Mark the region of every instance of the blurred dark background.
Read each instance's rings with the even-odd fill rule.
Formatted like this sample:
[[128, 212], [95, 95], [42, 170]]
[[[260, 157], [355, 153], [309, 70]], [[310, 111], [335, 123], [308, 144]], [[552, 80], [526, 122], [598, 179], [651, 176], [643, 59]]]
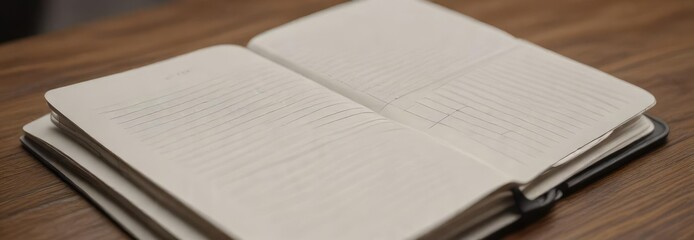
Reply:
[[150, 7], [170, 1], [168, 0], [0, 0], [0, 43], [9, 41], [37, 34], [49, 32], [123, 13], [143, 8]]

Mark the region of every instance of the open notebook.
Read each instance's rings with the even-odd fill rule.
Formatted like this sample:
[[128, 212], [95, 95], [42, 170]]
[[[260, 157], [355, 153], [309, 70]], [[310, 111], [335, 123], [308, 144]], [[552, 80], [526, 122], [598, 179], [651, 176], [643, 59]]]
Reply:
[[[230, 45], [209, 47], [140, 68], [49, 91], [46, 95], [54, 124], [82, 146], [60, 147], [65, 138], [44, 118], [24, 128], [28, 139], [80, 174], [101, 182], [96, 185], [138, 215], [162, 236], [181, 236], [157, 219], [174, 219], [194, 230], [183, 233], [214, 238], [271, 239], [377, 239], [482, 237], [519, 218], [512, 210], [516, 203], [510, 189], [518, 189], [531, 201], [606, 156], [653, 132], [654, 124], [641, 114], [656, 103], [652, 95], [638, 87], [512, 36], [500, 30], [426, 1], [360, 1], [342, 4], [257, 35], [246, 48]], [[160, 206], [170, 217], [145, 211], [147, 204]]]

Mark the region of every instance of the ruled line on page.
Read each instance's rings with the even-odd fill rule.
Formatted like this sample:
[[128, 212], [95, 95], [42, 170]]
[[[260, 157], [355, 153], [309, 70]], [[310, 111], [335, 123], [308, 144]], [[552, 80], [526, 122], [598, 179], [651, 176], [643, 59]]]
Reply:
[[[289, 163], [294, 159], [304, 157], [308, 154], [319, 151], [329, 145], [335, 146], [339, 148], [339, 143], [345, 143], [351, 140], [356, 140], [358, 136], [363, 135], [369, 132], [369, 128], [376, 125], [371, 125], [361, 128], [348, 128], [349, 132], [347, 132], [342, 136], [333, 134], [329, 135], [332, 138], [315, 138], [308, 142], [303, 144], [304, 148], [294, 149], [290, 152], [281, 152], [284, 158], [273, 161], [258, 161], [264, 164], [257, 164], [253, 161], [244, 161], [242, 165], [233, 167], [233, 168], [227, 165], [223, 170], [227, 170], [220, 176], [226, 180], [221, 185], [223, 186], [227, 184], [237, 182], [242, 179], [259, 172], [271, 166], [275, 167], [280, 164], [285, 164]], [[387, 154], [384, 151], [379, 151], [383, 154]], [[331, 147], [330, 150], [336, 150], [335, 148]], [[269, 158], [272, 156], [268, 156], [265, 158]], [[280, 155], [276, 153], [273, 155]]]
[[[606, 74], [598, 71], [585, 71], [587, 67], [580, 64], [573, 63], [570, 67], [563, 67], [556, 62], [548, 61], [552, 58], [539, 58], [535, 61], [544, 66], [547, 72], [551, 77], [565, 80], [563, 81], [556, 81], [556, 84], [559, 84], [571, 89], [573, 84], [579, 85], [588, 89], [592, 92], [584, 92], [586, 91], [580, 88], [576, 89], [592, 96], [595, 93], [599, 93], [599, 96], [608, 98], [612, 101], [616, 101], [622, 104], [627, 104], [630, 102], [618, 92], [609, 91], [600, 85], [602, 83], [600, 79], [604, 79]], [[571, 76], [582, 81], [567, 81], [567, 76]], [[607, 100], [602, 102], [606, 104], [606, 105], [618, 108], [618, 106], [614, 105]], [[566, 63], [567, 59], [561, 59], [561, 62]], [[516, 69], [520, 71], [524, 69]]]
[[[612, 111], [605, 106], [585, 100], [590, 100], [589, 96], [580, 95], [575, 92], [563, 87], [556, 87], [548, 86], [545, 84], [532, 85], [523, 83], [535, 83], [537, 76], [533, 76], [530, 73], [519, 75], [512, 71], [510, 71], [510, 67], [489, 66], [490, 71], [494, 71], [494, 74], [503, 75], [507, 77], [513, 77], [517, 79], [516, 81], [507, 81], [506, 84], [525, 91], [537, 93], [539, 95], [557, 97], [554, 100], [564, 101], [577, 107], [594, 114], [597, 116], [602, 117], [606, 114], [608, 114]], [[570, 101], [567, 99], [572, 99], [575, 101], [580, 101], [590, 106]]]
[[[301, 52], [290, 52], [288, 56], [284, 56], [316, 72], [329, 76], [330, 80], [336, 80], [350, 87], [355, 91], [362, 92], [381, 102], [388, 103], [412, 92], [435, 83], [443, 76], [457, 72], [466, 67], [471, 66], [511, 49], [513, 45], [503, 49], [492, 49], [488, 52], [483, 54], [451, 54], [447, 52], [420, 46], [414, 46], [403, 53], [402, 49], [385, 46], [377, 50], [366, 52], [358, 51], [354, 54], [350, 51], [342, 51], [327, 55], [323, 52], [313, 52], [312, 48]], [[446, 43], [451, 45], [443, 46], [454, 51], [460, 51], [451, 43]], [[458, 68], [450, 69], [445, 66], [457, 66]]]
[[197, 84], [192, 84], [179, 89], [167, 91], [161, 91], [164, 93], [154, 94], [157, 96], [149, 96], [145, 98], [141, 99], [133, 99], [107, 105], [99, 107], [95, 109], [98, 114], [112, 114], [119, 111], [129, 110], [139, 105], [148, 104], [154, 102], [163, 98], [177, 98], [179, 94], [187, 95], [191, 92], [208, 89], [213, 86], [225, 83], [225, 78], [229, 74], [222, 74], [210, 78], [206, 81], [201, 82]]
[[[530, 83], [534, 86], [537, 85], [540, 87], [550, 87], [554, 90], [570, 96], [581, 96], [580, 99], [583, 99], [583, 104], [589, 103], [594, 107], [607, 111], [612, 111], [620, 108], [610, 101], [624, 102], [619, 98], [613, 97], [594, 90], [595, 86], [585, 83], [583, 79], [584, 75], [568, 75], [573, 73], [569, 70], [562, 73], [554, 72], [552, 64], [542, 65], [545, 67], [541, 70], [532, 71], [521, 66], [515, 66], [516, 64], [503, 63], [496, 66], [490, 66], [491, 69], [496, 70], [500, 68], [500, 72], [517, 75]], [[592, 103], [587, 100], [595, 100], [600, 103]], [[590, 92], [582, 88], [591, 88]], [[603, 98], [610, 98], [613, 100], [608, 100]]]
[[[440, 124], [444, 121], [448, 122], [453, 121], [457, 122], [456, 124], [450, 123], [446, 126], [453, 128], [453, 125], [460, 126], [461, 124], [467, 126], [464, 128], [475, 134], [474, 136], [470, 136], [471, 139], [479, 142], [486, 141], [493, 141], [498, 143], [507, 144], [516, 150], [530, 156], [534, 156], [535, 153], [541, 153], [544, 151], [533, 145], [528, 144], [519, 139], [510, 138], [504, 135], [514, 131], [505, 128], [495, 123], [480, 118], [472, 114], [462, 111], [468, 107], [463, 107], [448, 114], [437, 120], [432, 120], [432, 119], [422, 115], [421, 113], [408, 111], [416, 116], [434, 123], [431, 127]], [[513, 141], [512, 143], [502, 142], [496, 138], [501, 137]], [[539, 142], [534, 141], [541, 145], [545, 145]], [[464, 116], [457, 115], [455, 114], [461, 114]]]
[[[158, 120], [160, 120], [172, 116], [176, 115], [180, 118], [186, 117], [198, 112], [219, 106], [230, 102], [235, 103], [239, 103], [249, 99], [255, 95], [251, 94], [247, 94], [251, 96], [236, 101], [234, 101], [238, 99], [220, 99], [218, 103], [213, 105], [207, 106], [209, 102], [208, 101], [204, 101], [194, 104], [190, 106], [185, 106], [181, 108], [166, 114], [162, 114], [156, 117], [151, 118], [141, 122], [127, 126], [126, 129], [129, 129], [140, 126], [150, 123], [157, 123], [149, 125], [151, 126], [142, 128], [141, 130], [147, 130], [153, 127], [162, 126], [162, 122]], [[216, 111], [221, 111], [232, 107], [236, 104], [229, 104], [225, 106]], [[234, 96], [236, 95], [230, 94], [226, 94], [229, 96]], [[205, 114], [200, 117], [207, 117]], [[291, 90], [291, 86], [290, 88], [286, 90]], [[200, 108], [199, 110], [194, 108]]]
[[[343, 163], [342, 167], [334, 164], [317, 164], [316, 162], [306, 163], [300, 163], [296, 161], [285, 163], [285, 165], [297, 165], [302, 164], [296, 168], [304, 171], [296, 171], [285, 174], [286, 178], [293, 180], [286, 182], [279, 190], [286, 201], [267, 204], [259, 214], [269, 214], [267, 211], [273, 208], [283, 206], [288, 202], [292, 202], [294, 207], [302, 205], [311, 205], [333, 203], [345, 199], [336, 199], [347, 189], [335, 187], [336, 191], [332, 191], [328, 194], [321, 196], [320, 200], [308, 203], [298, 199], [301, 194], [315, 189], [307, 188], [297, 188], [296, 186], [304, 185], [311, 181], [319, 181], [323, 182], [327, 185], [344, 184], [373, 180], [373, 174], [367, 174], [357, 179], [350, 178], [351, 173], [363, 171], [365, 163], [378, 159], [382, 159], [390, 157], [388, 151], [383, 151], [386, 144], [382, 142], [373, 144], [364, 147], [362, 151], [345, 151], [344, 148], [333, 150], [338, 153], [333, 161]], [[305, 172], [313, 172], [312, 178], [306, 177]], [[362, 152], [373, 152], [374, 153], [364, 157]], [[243, 189], [229, 189], [234, 192], [245, 190]], [[336, 170], [337, 174], [330, 172]], [[219, 184], [224, 184], [224, 181]]]
[[576, 130], [581, 129], [581, 125], [588, 126], [588, 124], [575, 119], [570, 116], [559, 112], [551, 108], [539, 104], [527, 103], [519, 103], [524, 99], [520, 98], [513, 98], [505, 93], [503, 95], [483, 87], [477, 86], [473, 84], [467, 84], [462, 86], [454, 83], [447, 86], [451, 87], [444, 90], [451, 92], [463, 92], [466, 94], [470, 94], [483, 99], [487, 101], [496, 103], [500, 105], [512, 106], [516, 113], [521, 111], [530, 113], [538, 118], [548, 119], [549, 122], [558, 127], [568, 131], [573, 134]]
[[[519, 86], [514, 86], [512, 81], [505, 81], [499, 84], [495, 84], [494, 88], [490, 88], [488, 82], [497, 80], [500, 76], [483, 71], [470, 74], [468, 79], [471, 81], [465, 85], [474, 87], [495, 95], [518, 99], [523, 99], [527, 100], [529, 106], [539, 108], [549, 112], [559, 114], [561, 118], [566, 118], [585, 126], [593, 124], [598, 121], [598, 117], [604, 116], [582, 106], [584, 105], [574, 102], [570, 102], [564, 99], [564, 97], [551, 93], [538, 94], [536, 91], [523, 89]], [[577, 109], [576, 106], [581, 106], [581, 109]]]
[[[307, 132], [303, 131], [297, 131], [292, 134], [287, 134], [268, 136], [270, 130], [266, 129], [256, 129], [260, 130], [247, 138], [234, 138], [222, 143], [226, 147], [217, 149], [200, 154], [183, 156], [178, 158], [183, 161], [194, 156], [197, 158], [218, 159], [228, 156], [244, 156], [254, 152], [265, 146], [278, 142], [287, 141], [291, 141], [291, 139], [301, 139], [307, 137]], [[319, 136], [312, 136], [313, 139], [322, 138], [328, 135], [336, 135], [342, 131], [374, 124], [381, 124], [389, 122], [382, 118], [374, 118], [346, 127], [334, 129], [334, 131], [328, 132]], [[212, 161], [208, 161], [201, 164], [193, 164], [200, 174], [204, 174], [217, 171], [226, 171], [219, 167], [224, 163], [216, 163]], [[295, 140], [292, 144], [302, 143]], [[288, 146], [288, 149], [295, 148]]]
[[[162, 111], [167, 109], [173, 107], [177, 106], [177, 104], [183, 104], [187, 102], [196, 100], [197, 99], [222, 90], [226, 87], [223, 81], [219, 81], [219, 83], [207, 86], [198, 89], [194, 91], [182, 91], [183, 95], [179, 96], [173, 95], [167, 95], [163, 97], [150, 100], [158, 102], [139, 109], [126, 112], [110, 117], [111, 120], [117, 120], [118, 118], [119, 123], [126, 123], [138, 119], [138, 118], [146, 115], [137, 114], [137, 113], [163, 105], [173, 105], [166, 108], [158, 108], [158, 111]], [[121, 119], [135, 114], [136, 117], [127, 119]], [[172, 98], [167, 100], [162, 101], [156, 101], [170, 97]]]
[[[247, 85], [242, 88], [236, 89], [223, 94], [225, 97], [202, 100], [195, 104], [196, 109], [182, 105], [181, 109], [174, 109], [170, 112], [178, 112], [177, 116], [173, 117], [171, 113], [163, 114], [148, 120], [131, 125], [126, 126], [126, 130], [140, 125], [153, 122], [150, 126], [142, 128], [136, 129], [135, 133], [142, 133], [146, 135], [151, 132], [152, 129], [161, 128], [168, 124], [175, 126], [177, 121], [195, 116], [194, 120], [206, 119], [209, 114], [217, 114], [227, 110], [238, 110], [250, 104], [263, 100], [264, 99], [257, 99], [259, 95], [255, 93], [254, 85]], [[280, 88], [289, 83], [287, 83], [263, 89], [263, 91], [271, 91], [276, 92], [284, 90]], [[163, 132], [159, 131], [153, 135], [146, 136], [146, 139], [156, 136]], [[169, 130], [181, 130], [177, 128]], [[172, 133], [169, 131], [164, 131], [167, 133]], [[269, 99], [269, 96], [264, 97]], [[251, 101], [255, 99], [255, 102]]]
[[[487, 140], [492, 138], [485, 137], [483, 138], [472, 138], [472, 140], [481, 144], [496, 152], [509, 158], [522, 165], [527, 165], [527, 163], [522, 159], [528, 157], [534, 157], [524, 152], [515, 152], [516, 154], [512, 152], [499, 150], [498, 144], [505, 146], [505, 142], [501, 142], [497, 140], [491, 140], [497, 144], [490, 144]], [[437, 125], [443, 126], [466, 135], [471, 133], [477, 135], [481, 135], [481, 134], [473, 130], [452, 126], [448, 124], [444, 123], [440, 123]], [[521, 153], [525, 156], [522, 158], [518, 157], [517, 153]]]
[[[198, 127], [206, 123], [206, 117], [213, 114], [219, 113], [222, 109], [219, 109], [205, 115], [199, 114], [190, 114], [171, 119], [171, 120], [161, 123], [160, 126], [169, 125], [168, 127], [160, 128], [160, 130], [154, 131], [151, 133], [142, 134], [143, 140], [148, 141], [153, 138], [165, 138], [172, 137], [172, 135]], [[293, 103], [294, 104], [302, 103], [310, 106], [316, 102], [325, 98], [330, 94], [323, 91], [315, 91], [321, 89], [315, 88], [306, 92], [312, 92], [312, 94], [302, 98]], [[209, 110], [226, 102], [222, 101], [221, 102], [201, 109], [199, 112]], [[188, 127], [183, 128], [177, 126], [183, 125]], [[196, 125], [195, 122], [199, 122]]]
[[[128, 116], [132, 116], [127, 119], [119, 120], [119, 124], [122, 124], [132, 122], [156, 113], [160, 112], [193, 102], [201, 102], [199, 100], [203, 98], [209, 98], [210, 96], [225, 95], [238, 91], [246, 89], [245, 87], [253, 85], [252, 83], [248, 83], [242, 87], [237, 87], [231, 91], [225, 91], [231, 87], [226, 85], [218, 86], [212, 86], [215, 88], [208, 89], [204, 92], [188, 93], [190, 94], [166, 101], [163, 101], [153, 105], [131, 112], [111, 118], [112, 119], [117, 119], [122, 118]], [[165, 107], [157, 108], [155, 110], [145, 111], [162, 105]], [[143, 114], [137, 114], [137, 113], [144, 112]]]
[[[296, 132], [296, 134], [287, 136], [265, 137], [260, 139], [265, 141], [256, 143], [254, 142], [247, 142], [251, 147], [245, 146], [243, 152], [235, 148], [220, 148], [214, 152], [212, 156], [201, 156], [209, 159], [222, 159], [226, 156], [236, 156], [240, 158], [254, 159], [261, 162], [265, 159], [271, 159], [275, 158], [283, 161], [308, 154], [313, 151], [316, 151], [327, 144], [340, 142], [347, 143], [352, 139], [372, 127], [380, 125], [389, 124], [393, 127], [397, 126], [382, 119], [377, 118], [354, 123], [345, 127], [330, 129], [317, 135], [313, 135], [309, 136], [307, 132]], [[236, 164], [231, 164], [223, 163], [212, 160], [198, 166], [199, 173], [207, 173], [215, 175], [227, 176], [236, 174], [241, 171], [248, 169], [261, 169], [265, 167], [253, 167], [253, 161], [235, 161]], [[284, 142], [288, 142], [287, 146], [272, 152], [268, 152], [261, 155], [253, 155], [260, 149], [268, 145], [285, 145]], [[387, 130], [390, 128], [385, 128], [373, 133], [374, 135]], [[336, 151], [338, 146], [328, 148], [332, 151]], [[273, 142], [279, 142], [282, 144], [270, 144]], [[228, 183], [234, 180], [227, 180]]]
[[[257, 113], [258, 110], [275, 109], [280, 109], [283, 105], [269, 101], [272, 97], [272, 95], [268, 95], [252, 101], [234, 109], [231, 109], [230, 106], [226, 106], [215, 112], [220, 112], [221, 116], [212, 118], [204, 117], [205, 121], [199, 124], [180, 132], [167, 136], [168, 140], [161, 140], [156, 146], [158, 149], [175, 147], [178, 145], [185, 144], [187, 140], [185, 139], [194, 139], [195, 136], [210, 132], [206, 137], [211, 137], [217, 134], [217, 127], [220, 127], [234, 123], [237, 121], [241, 121], [247, 116], [252, 116]], [[255, 107], [253, 104], [260, 105]], [[229, 109], [228, 111], [222, 111], [226, 109]]]
[[[487, 112], [481, 111], [473, 106], [463, 105], [461, 107], [455, 108], [436, 101], [429, 97], [426, 97], [416, 103], [438, 111], [444, 114], [451, 114], [451, 111], [459, 111], [465, 109], [470, 109], [474, 110], [478, 114], [474, 115], [479, 118], [490, 118], [500, 121], [493, 124], [498, 125], [502, 125], [511, 126], [506, 128], [511, 129], [508, 131], [520, 131], [532, 134], [534, 137], [528, 137], [524, 135], [520, 135], [529, 140], [534, 141], [544, 146], [548, 146], [553, 143], [557, 143], [557, 140], [544, 134], [539, 133], [536, 129], [532, 129], [531, 127], [524, 126], [524, 124], [514, 121], [494, 116]], [[438, 110], [435, 106], [429, 106], [428, 103], [441, 106], [447, 109]], [[443, 118], [439, 119], [436, 123], [437, 123], [446, 118], [447, 116]], [[428, 128], [434, 127], [435, 123], [434, 123]], [[534, 138], [537, 137], [543, 139], [541, 140]]]
[[466, 104], [473, 103], [486, 108], [494, 109], [500, 113], [507, 115], [516, 119], [521, 119], [527, 122], [541, 122], [548, 127], [541, 127], [541, 128], [562, 138], [566, 138], [574, 132], [566, 127], [559, 124], [550, 122], [541, 117], [536, 114], [532, 114], [528, 112], [523, 112], [512, 108], [503, 102], [488, 98], [488, 97], [474, 92], [466, 91], [464, 95], [458, 91], [447, 89], [442, 89], [435, 92], [436, 96], [438, 96], [462, 103], [465, 102]]
[[[265, 89], [261, 86], [257, 86], [256, 84], [247, 84], [249, 85], [236, 86], [232, 87], [228, 86], [218, 88], [211, 92], [200, 94], [200, 96], [191, 95], [180, 98], [179, 99], [166, 102], [171, 104], [159, 104], [159, 108], [149, 110], [137, 115], [133, 116], [129, 119], [124, 121], [120, 121], [119, 124], [125, 124], [129, 128], [145, 124], [157, 119], [163, 115], [159, 113], [167, 112], [165, 114], [173, 114], [176, 112], [167, 110], [180, 110], [183, 105], [183, 109], [187, 105], [191, 105], [195, 106], [195, 103], [205, 103], [216, 99], [218, 94], [209, 94], [212, 92], [220, 92], [217, 90], [222, 90], [220, 95], [225, 96], [236, 96], [237, 91], [246, 90], [244, 94], [252, 96], [255, 91], [269, 91], [274, 89]], [[261, 78], [272, 77], [270, 76], [260, 76]], [[282, 86], [274, 86], [276, 88]], [[224, 90], [231, 90], [229, 91], [222, 91]]]
[[[276, 121], [278, 119], [268, 114], [275, 112], [272, 111], [241, 122], [236, 122], [233, 124], [227, 124], [227, 128], [220, 129], [213, 133], [206, 135], [206, 139], [204, 140], [209, 147], [217, 147], [221, 148], [229, 146], [229, 141], [237, 138], [240, 139], [245, 139], [249, 135], [257, 135], [264, 131], [264, 130], [253, 129], [255, 125], [259, 124], [274, 123], [278, 126], [282, 127], [287, 125], [289, 123], [280, 123]], [[182, 156], [191, 156], [198, 155], [196, 154], [193, 146], [187, 146], [179, 144], [164, 150], [168, 154]], [[332, 113], [328, 115], [334, 115], [339, 113], [346, 112], [346, 110], [340, 110], [340, 111]], [[316, 111], [315, 110], [309, 113], [315, 115]], [[302, 123], [299, 125], [306, 125], [311, 123]], [[334, 106], [339, 107], [339, 104], [331, 104]], [[259, 119], [259, 117], [265, 117], [263, 120]], [[246, 140], [244, 140], [245, 143], [250, 143]], [[314, 127], [319, 127], [319, 125], [314, 125]], [[249, 133], [251, 134], [244, 135], [244, 133]], [[320, 109], [325, 109], [325, 107], [321, 107]], [[323, 118], [328, 117], [326, 114]], [[250, 121], [252, 120], [259, 120], [257, 121]]]
[[[213, 146], [224, 139], [235, 136], [237, 132], [233, 131], [240, 127], [244, 127], [248, 124], [255, 124], [267, 122], [268, 121], [260, 121], [261, 118], [273, 113], [284, 108], [282, 105], [275, 105], [273, 106], [269, 105], [257, 109], [257, 111], [248, 112], [231, 119], [225, 121], [210, 127], [208, 133], [204, 134], [205, 138], [203, 141], [210, 144]], [[183, 151], [184, 152], [189, 149], [194, 147], [194, 145], [188, 145], [194, 141], [181, 141], [187, 139], [193, 139], [197, 135], [201, 135], [202, 132], [193, 132], [192, 134], [176, 138], [179, 141], [170, 141], [163, 145], [159, 145], [158, 148], [165, 152], [174, 153]], [[260, 110], [266, 110], [261, 112]]]
[[519, 109], [524, 109], [550, 120], [562, 123], [564, 127], [575, 129], [580, 129], [591, 125], [588, 122], [563, 111], [559, 106], [553, 106], [550, 101], [534, 101], [531, 96], [524, 94], [518, 94], [501, 87], [496, 86], [492, 87], [484, 83], [480, 83], [473, 74], [467, 78], [472, 80], [465, 83], [454, 83], [449, 85], [457, 91], [461, 91], [465, 89], [469, 92], [475, 92], [482, 93], [488, 99], [504, 103], [504, 104], [514, 106]]
[[[495, 121], [490, 121], [486, 119], [481, 118], [477, 112], [473, 113], [468, 112], [473, 108], [464, 108], [458, 110], [449, 116], [454, 118], [465, 122], [472, 125], [486, 130], [493, 133], [503, 135], [514, 132], [516, 131], [505, 127]], [[517, 143], [541, 153], [544, 151], [535, 146], [531, 145], [521, 140], [510, 138], [512, 140], [517, 142]], [[525, 140], [529, 140], [544, 146], [545, 147], [549, 147], [549, 146], [533, 138], [523, 135]], [[467, 118], [460, 117], [456, 116], [457, 113], [464, 114]], [[485, 124], [480, 124], [480, 122], [483, 123]], [[483, 125], [486, 124], [487, 126]]]

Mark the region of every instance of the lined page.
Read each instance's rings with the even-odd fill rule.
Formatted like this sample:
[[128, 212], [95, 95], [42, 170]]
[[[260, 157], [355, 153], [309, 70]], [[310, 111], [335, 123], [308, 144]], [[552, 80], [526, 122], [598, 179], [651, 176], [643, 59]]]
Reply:
[[[204, 239], [204, 236], [163, 206], [162, 206], [116, 171], [106, 164], [97, 156], [66, 135], [52, 123], [48, 114], [24, 126], [23, 129], [30, 141], [40, 145], [39, 149], [45, 149], [47, 155], [60, 157], [49, 157], [43, 160], [51, 162], [77, 186], [103, 208], [132, 234], [138, 239], [154, 239], [153, 233], [145, 227], [142, 221], [157, 221], [153, 223], [164, 229], [171, 235], [179, 239]], [[137, 215], [131, 213], [137, 211]]]
[[302, 73], [311, 79], [331, 88], [375, 110], [380, 110], [419, 89], [437, 83], [442, 77], [470, 67], [514, 47], [517, 42], [512, 36], [462, 15], [430, 3], [409, 0], [399, 1], [378, 0], [374, 1], [357, 1], [345, 3], [284, 25], [261, 34], [252, 39], [248, 45], [250, 49]]
[[437, 144], [430, 138], [390, 120], [356, 103], [242, 48], [226, 46], [206, 49], [132, 71], [51, 91], [46, 96], [52, 107], [73, 122], [120, 159], [126, 168], [132, 168], [232, 237], [246, 239], [392, 239], [413, 238], [425, 234], [508, 182], [508, 178], [500, 172], [450, 148]]
[[653, 97], [645, 91], [606, 74], [511, 36], [499, 30], [442, 7], [423, 1], [360, 1], [347, 3], [301, 19], [289, 24], [262, 34], [252, 40], [249, 46], [254, 51], [285, 65], [358, 102], [385, 116], [425, 132], [506, 172], [522, 182], [528, 181], [554, 164], [570, 159], [596, 143], [612, 130], [642, 112], [654, 103]]
[[632, 143], [651, 133], [655, 127], [648, 117], [643, 115], [621, 126], [613, 131], [606, 139], [596, 146], [578, 156], [574, 160], [559, 166], [553, 167], [542, 175], [521, 188], [522, 191], [528, 199], [535, 199], [548, 191], [562, 183], [579, 172], [587, 168], [596, 162], [618, 151]]

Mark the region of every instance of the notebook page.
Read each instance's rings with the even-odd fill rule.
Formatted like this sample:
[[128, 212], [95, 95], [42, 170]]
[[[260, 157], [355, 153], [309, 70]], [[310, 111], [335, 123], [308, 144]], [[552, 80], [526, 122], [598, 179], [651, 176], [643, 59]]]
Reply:
[[359, 1], [344, 4], [295, 21], [257, 36], [249, 44], [249, 48], [365, 105], [385, 116], [430, 134], [514, 176], [518, 181], [525, 182], [564, 158], [577, 155], [572, 154], [642, 112], [654, 103], [653, 97], [645, 91], [606, 74], [511, 36], [499, 30], [453, 11], [425, 1]]
[[571, 161], [565, 164], [551, 168], [540, 176], [534, 179], [529, 183], [520, 188], [528, 199], [535, 199], [565, 181], [579, 172], [587, 168], [596, 162], [623, 148], [649, 134], [654, 130], [654, 125], [647, 117], [643, 115], [619, 127], [603, 141], [594, 147], [581, 154]]
[[[156, 239], [152, 232], [145, 227], [141, 221], [154, 221], [169, 233], [179, 239], [204, 239], [204, 236], [148, 196], [140, 189], [135, 186], [116, 171], [102, 161], [95, 155], [67, 136], [51, 122], [48, 114], [24, 126], [23, 129], [29, 141], [39, 145], [38, 149], [43, 149], [46, 155], [43, 159], [49, 162], [103, 208], [110, 215], [127, 229], [138, 239]], [[131, 211], [135, 211], [149, 219], [137, 219], [139, 215], [133, 215]], [[114, 200], [113, 195], [117, 195]]]
[[318, 239], [411, 238], [422, 235], [452, 217], [508, 181], [505, 175], [464, 155], [436, 143], [428, 137], [390, 120], [295, 73], [281, 67], [242, 48], [222, 46], [202, 50], [139, 69], [51, 91], [45, 96], [53, 108], [69, 119], [120, 159], [129, 168], [136, 170], [162, 189], [232, 237], [246, 239]]

